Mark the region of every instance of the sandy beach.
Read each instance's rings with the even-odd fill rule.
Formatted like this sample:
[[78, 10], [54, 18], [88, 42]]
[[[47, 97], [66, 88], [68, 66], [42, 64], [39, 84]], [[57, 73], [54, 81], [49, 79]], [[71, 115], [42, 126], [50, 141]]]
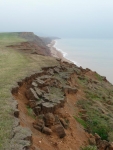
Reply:
[[57, 41], [53, 40], [52, 41], [50, 44], [46, 45], [50, 48], [51, 54], [53, 57], [59, 58], [63, 61], [70, 62], [68, 63], [73, 63], [73, 62], [69, 60], [64, 57], [62, 52], [56, 49], [54, 46], [56, 42]]

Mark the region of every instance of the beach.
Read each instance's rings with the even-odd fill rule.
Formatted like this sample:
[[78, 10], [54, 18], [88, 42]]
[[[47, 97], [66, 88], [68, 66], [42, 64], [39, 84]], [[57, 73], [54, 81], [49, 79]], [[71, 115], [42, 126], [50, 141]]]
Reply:
[[102, 76], [105, 76], [109, 82], [111, 82], [113, 85], [113, 73], [112, 69], [113, 59], [113, 52], [112, 54], [113, 46], [113, 39], [59, 39], [58, 40], [54, 40], [48, 45], [51, 51], [51, 55], [54, 57], [62, 59], [62, 61], [67, 61], [76, 64], [77, 66], [81, 66], [85, 69], [86, 68], [92, 69], [90, 70], [95, 71], [98, 73]]
[[59, 58], [63, 61], [70, 62], [68, 63], [73, 63], [73, 62], [65, 58], [65, 54], [67, 53], [63, 54], [63, 52], [62, 52], [58, 49], [55, 47], [56, 41], [54, 40], [52, 40], [50, 44], [46, 45], [50, 48], [51, 54], [52, 56], [56, 58]]

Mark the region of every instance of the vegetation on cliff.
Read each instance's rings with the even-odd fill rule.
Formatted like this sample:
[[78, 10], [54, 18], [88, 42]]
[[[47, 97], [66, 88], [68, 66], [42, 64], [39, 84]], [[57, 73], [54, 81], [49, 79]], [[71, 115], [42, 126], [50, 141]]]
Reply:
[[[70, 125], [69, 130], [66, 130], [68, 137], [62, 140], [68, 148], [69, 144], [68, 143], [73, 141], [66, 140], [69, 138], [74, 138], [77, 143], [72, 144], [71, 146], [75, 146], [78, 142], [78, 146], [82, 145], [81, 141], [87, 140], [86, 133], [93, 134], [97, 133], [101, 138], [101, 140], [106, 140], [112, 143], [113, 139], [113, 117], [112, 113], [113, 109], [113, 85], [108, 82], [105, 77], [101, 76], [97, 73], [87, 69], [80, 68], [76, 66], [70, 67], [68, 63], [63, 63], [59, 61], [52, 57], [49, 49], [46, 45], [50, 40], [46, 39], [46, 43], [43, 38], [40, 38], [31, 33], [22, 32], [24, 33], [0, 33], [0, 67], [1, 71], [0, 76], [0, 150], [6, 149], [10, 149], [10, 142], [14, 136], [13, 132], [14, 126], [14, 121], [15, 123], [12, 105], [14, 101], [11, 93], [11, 89], [16, 86], [18, 86], [16, 83], [29, 76], [33, 74], [42, 69], [43, 67], [60, 66], [65, 69], [60, 72], [53, 75], [55, 79], [59, 80], [62, 86], [66, 86], [68, 84], [72, 89], [76, 87], [78, 90], [77, 94], [74, 95], [69, 93], [67, 95], [67, 100], [63, 112], [58, 112], [56, 113], [66, 115], [70, 118], [64, 121], [70, 121], [69, 124]], [[53, 100], [56, 95], [59, 99], [62, 93], [58, 88], [50, 86], [49, 89]], [[33, 111], [30, 106], [26, 107], [27, 114], [32, 120], [37, 117], [33, 115]], [[96, 149], [95, 144], [93, 141], [94, 146], [87, 146], [82, 149], [90, 149]], [[59, 143], [54, 143], [52, 146], [58, 145]], [[52, 141], [53, 137], [52, 138], [48, 138], [48, 140]], [[79, 140], [76, 139], [76, 133], [78, 137]], [[88, 143], [84, 143], [84, 146], [89, 144]], [[83, 139], [80, 138], [81, 134]], [[75, 133], [72, 131], [77, 131]], [[91, 143], [91, 139], [89, 143]], [[85, 131], [82, 130], [85, 129]]]

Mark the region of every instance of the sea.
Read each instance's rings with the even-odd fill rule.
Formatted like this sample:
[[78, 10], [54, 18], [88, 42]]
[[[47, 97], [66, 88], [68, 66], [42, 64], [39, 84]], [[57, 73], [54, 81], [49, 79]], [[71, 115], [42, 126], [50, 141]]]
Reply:
[[64, 57], [70, 60], [76, 64], [77, 66], [81, 66], [84, 68], [88, 68], [92, 70], [93, 71], [95, 71], [101, 75], [106, 77], [109, 82], [113, 84], [113, 39], [76, 39], [78, 38], [74, 39], [70, 38], [71, 39], [60, 39], [56, 40], [56, 42], [54, 46], [56, 49], [62, 52]]

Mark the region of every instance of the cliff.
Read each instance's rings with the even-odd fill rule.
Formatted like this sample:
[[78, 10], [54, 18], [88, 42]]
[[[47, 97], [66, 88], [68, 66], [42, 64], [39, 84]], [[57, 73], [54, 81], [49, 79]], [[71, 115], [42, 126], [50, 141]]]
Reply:
[[49, 49], [46, 45], [47, 41], [49, 40], [50, 43], [51, 41], [50, 37], [49, 39], [48, 37], [46, 41], [46, 38], [41, 39], [41, 38], [35, 35], [34, 33], [30, 32], [21, 32], [23, 33], [19, 32], [21, 33], [15, 33], [19, 35], [18, 36], [24, 39], [26, 39], [26, 42], [22, 42], [16, 45], [17, 44], [12, 45], [8, 45], [8, 47], [9, 47], [19, 50], [26, 52], [26, 53], [35, 54], [47, 56], [51, 56], [51, 53]]
[[113, 107], [113, 85], [107, 81], [105, 77], [101, 76], [97, 73], [89, 69], [84, 69], [71, 63], [62, 61], [62, 60], [51, 57], [51, 51], [46, 45], [52, 38], [40, 38], [32, 33], [24, 32], [22, 33], [14, 33], [0, 34], [0, 50], [1, 54], [0, 61], [1, 70], [0, 79], [0, 99], [0, 109], [1, 119], [0, 128], [2, 129], [0, 132], [1, 138], [0, 149], [19, 150], [23, 149], [36, 150], [70, 150], [93, 150], [112, 150], [113, 148], [113, 113], [112, 115]]

